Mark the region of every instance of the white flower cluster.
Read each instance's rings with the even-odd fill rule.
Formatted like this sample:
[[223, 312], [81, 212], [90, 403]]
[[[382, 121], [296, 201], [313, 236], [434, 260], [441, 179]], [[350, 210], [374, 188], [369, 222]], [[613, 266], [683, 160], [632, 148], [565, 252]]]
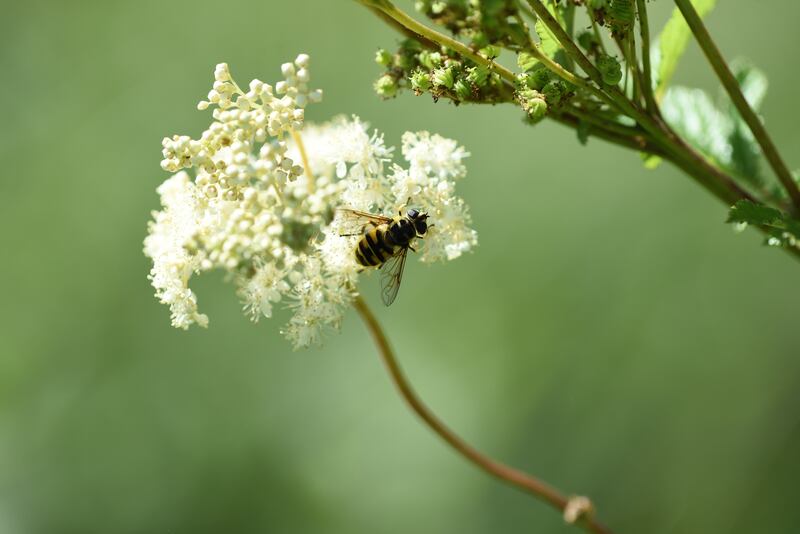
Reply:
[[173, 326], [186, 329], [192, 324], [207, 325], [208, 318], [197, 310], [197, 298], [188, 285], [191, 275], [217, 268], [232, 274], [246, 313], [256, 322], [261, 316], [272, 317], [274, 305], [283, 302], [292, 313], [283, 331], [296, 348], [319, 344], [325, 328], [338, 327], [355, 294], [359, 269], [353, 252], [359, 236], [342, 237], [342, 217], [335, 217], [340, 206], [394, 216], [410, 197], [410, 206], [428, 212], [433, 226], [420, 246], [422, 261], [454, 259], [478, 243], [464, 201], [455, 195], [455, 182], [466, 174], [463, 160], [468, 154], [453, 141], [425, 132], [404, 134], [402, 152], [408, 166], [390, 165], [393, 149], [385, 146], [382, 135], [368, 133], [368, 126], [357, 118], [339, 118], [319, 126], [304, 126], [304, 105], [320, 100], [321, 92], [308, 89], [308, 56], [302, 55], [281, 67], [285, 79], [273, 87], [255, 79], [247, 92], [241, 91], [224, 63], [216, 67], [214, 87], [198, 109], [214, 106], [213, 123], [197, 140], [180, 135], [164, 139], [162, 169], [175, 173], [158, 188], [163, 210], [154, 213], [143, 248], [154, 264], [149, 277], [161, 302], [170, 306]]

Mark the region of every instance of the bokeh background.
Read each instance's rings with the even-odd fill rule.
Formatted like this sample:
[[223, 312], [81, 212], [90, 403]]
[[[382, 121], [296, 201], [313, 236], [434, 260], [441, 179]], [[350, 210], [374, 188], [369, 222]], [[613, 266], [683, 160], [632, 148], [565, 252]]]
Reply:
[[[353, 313], [321, 349], [293, 353], [278, 331], [284, 317], [254, 325], [243, 316], [232, 288], [217, 274], [195, 280], [202, 309], [212, 317], [209, 330], [174, 331], [145, 278], [150, 265], [140, 251], [150, 210], [159, 206], [155, 188], [166, 176], [159, 166], [161, 137], [174, 133], [198, 134], [208, 122], [194, 104], [207, 92], [215, 62], [228, 61], [239, 80], [276, 78], [279, 64], [302, 51], [312, 55], [314, 82], [325, 90], [325, 102], [308, 112], [318, 122], [339, 113], [358, 114], [398, 144], [402, 131], [427, 129], [456, 138], [471, 151], [468, 179], [461, 184], [481, 237], [477, 252], [446, 266], [410, 265], [400, 299], [389, 309], [375, 306], [410, 376], [427, 402], [464, 437], [498, 458], [537, 474], [566, 491], [592, 496], [604, 520], [621, 533], [797, 532], [800, 436], [800, 355], [797, 342], [798, 263], [779, 251], [762, 248], [754, 232], [737, 235], [724, 223], [725, 209], [671, 166], [645, 172], [637, 155], [595, 140], [580, 148], [573, 132], [553, 123], [528, 128], [511, 107], [456, 107], [408, 95], [383, 103], [372, 92], [374, 50], [397, 43], [393, 33], [352, 1], [37, 1], [3, 3], [0, 21], [0, 217], [2, 241], [0, 316], [0, 534], [281, 532], [402, 533], [571, 532], [551, 509], [473, 469], [421, 425], [397, 397], [361, 324]], [[707, 22], [727, 57], [746, 55], [768, 73], [772, 85], [763, 109], [770, 131], [793, 167], [800, 166], [797, 100], [800, 4], [786, 1], [722, 1]], [[717, 90], [696, 45], [691, 44], [675, 81]], [[655, 28], [663, 24], [672, 5], [651, 1]], [[378, 305], [375, 277], [362, 288], [371, 302]]]

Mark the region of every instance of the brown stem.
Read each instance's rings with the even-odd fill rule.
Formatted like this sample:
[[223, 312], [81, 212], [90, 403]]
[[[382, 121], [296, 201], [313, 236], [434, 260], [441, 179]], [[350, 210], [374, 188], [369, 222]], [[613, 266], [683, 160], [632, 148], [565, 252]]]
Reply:
[[[445, 441], [459, 454], [489, 474], [535, 496], [539, 499], [564, 512], [571, 500], [541, 480], [487, 457], [467, 443], [446, 426], [419, 398], [406, 378], [382, 329], [376, 318], [361, 297], [357, 296], [354, 301], [354, 306], [361, 317], [375, 342], [381, 357], [394, 383], [401, 395], [410, 407], [422, 420], [425, 424]], [[575, 523], [589, 532], [597, 534], [611, 534], [610, 530], [598, 522], [589, 514]]]
[[771, 138], [758, 117], [745, 98], [738, 83], [711, 37], [696, 10], [689, 0], [674, 0], [708, 60], [735, 106], [758, 142], [771, 166], [792, 200], [796, 211], [800, 211], [800, 191], [789, 170], [779, 154]]

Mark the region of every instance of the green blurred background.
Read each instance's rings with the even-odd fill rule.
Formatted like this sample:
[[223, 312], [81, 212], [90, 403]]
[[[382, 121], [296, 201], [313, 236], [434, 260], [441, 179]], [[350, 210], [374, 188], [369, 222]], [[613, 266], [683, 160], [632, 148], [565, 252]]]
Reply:
[[[604, 519], [620, 533], [716, 532], [798, 532], [800, 360], [797, 345], [798, 264], [782, 252], [761, 248], [754, 232], [736, 236], [724, 223], [725, 209], [671, 166], [644, 171], [636, 154], [594, 140], [582, 149], [571, 131], [550, 122], [530, 129], [510, 107], [456, 107], [408, 95], [383, 103], [372, 92], [374, 49], [395, 46], [396, 35], [353, 2], [39, 1], [4, 3], [0, 26], [0, 95], [4, 104], [0, 132], [0, 186], [3, 257], [0, 308], [0, 534], [282, 532], [400, 533], [571, 532], [551, 509], [473, 469], [421, 425], [395, 394], [361, 323], [353, 313], [321, 349], [293, 353], [277, 331], [284, 317], [254, 325], [243, 316], [232, 288], [217, 274], [196, 279], [201, 308], [212, 317], [209, 330], [175, 331], [145, 278], [150, 266], [140, 249], [150, 211], [158, 206], [160, 139], [171, 133], [199, 134], [209, 116], [194, 109], [209, 87], [214, 64], [226, 60], [239, 80], [277, 78], [279, 65], [302, 51], [312, 55], [314, 82], [325, 90], [325, 102], [308, 110], [312, 121], [353, 112], [382, 130], [393, 145], [405, 130], [429, 129], [458, 139], [472, 152], [463, 189], [481, 237], [477, 252], [446, 266], [410, 265], [401, 297], [393, 307], [376, 308], [411, 378], [430, 405], [467, 439], [498, 458], [542, 476], [565, 491], [591, 495]], [[800, 5], [791, 1], [722, 1], [708, 22], [726, 56], [746, 55], [767, 72], [772, 86], [763, 110], [771, 133], [792, 167], [798, 167], [797, 89]], [[696, 45], [691, 44], [676, 81], [717, 90]], [[654, 26], [663, 25], [672, 3], [652, 2]], [[374, 276], [363, 288], [370, 302], [378, 304]]]

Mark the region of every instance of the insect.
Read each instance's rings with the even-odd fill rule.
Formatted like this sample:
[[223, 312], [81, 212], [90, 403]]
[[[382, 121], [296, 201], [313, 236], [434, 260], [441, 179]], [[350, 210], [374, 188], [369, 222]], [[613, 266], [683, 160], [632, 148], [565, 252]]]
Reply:
[[382, 270], [381, 281], [381, 295], [384, 303], [387, 307], [395, 300], [401, 283], [408, 250], [416, 251], [412, 245], [414, 239], [423, 238], [431, 226], [427, 224], [428, 214], [409, 208], [404, 216], [402, 208], [394, 218], [346, 208], [340, 208], [346, 223], [357, 225], [358, 232], [340, 235], [347, 236], [360, 235], [362, 236], [354, 250], [356, 262], [365, 268], [376, 267]]

